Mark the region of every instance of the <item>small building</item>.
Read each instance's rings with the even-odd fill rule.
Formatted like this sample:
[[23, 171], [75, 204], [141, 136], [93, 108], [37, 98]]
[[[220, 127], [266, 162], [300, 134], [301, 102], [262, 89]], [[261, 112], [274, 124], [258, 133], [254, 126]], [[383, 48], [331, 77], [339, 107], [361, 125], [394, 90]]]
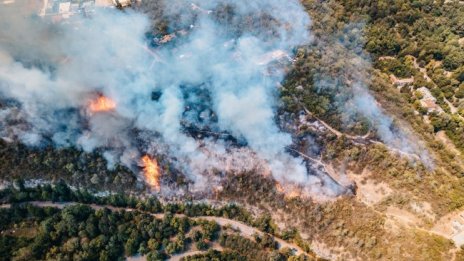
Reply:
[[114, 6], [115, 4], [113, 0], [95, 0], [95, 6], [100, 7], [107, 7]]
[[422, 107], [427, 109], [428, 112], [432, 112], [434, 111], [441, 112], [443, 111], [441, 107], [440, 106], [436, 104], [437, 99], [432, 95], [429, 89], [425, 87], [422, 87], [417, 89], [422, 95], [423, 96], [421, 100], [420, 99], [420, 103]]
[[175, 38], [176, 38], [176, 34], [174, 33], [170, 34], [169, 34], [162, 37], [159, 41], [160, 44], [164, 44], [170, 42]]
[[397, 78], [395, 75], [391, 74], [390, 77], [391, 80], [393, 84], [399, 88], [401, 88], [407, 85], [415, 83], [414, 82], [414, 77], [409, 78], [405, 78], [401, 79]]
[[[142, 0], [82, 0], [78, 1], [64, 0], [43, 0], [43, 6], [40, 11], [39, 15], [51, 18], [53, 20], [60, 21], [64, 18], [68, 18], [73, 15], [82, 13], [86, 14], [91, 13], [97, 8], [105, 8], [118, 7], [122, 8], [125, 7], [130, 6], [135, 3], [140, 3]], [[3, 0], [3, 2], [10, 2], [14, 3], [15, 0]]]
[[270, 63], [275, 61], [280, 62], [291, 62], [291, 58], [290, 57], [285, 51], [281, 50], [277, 50], [269, 52], [261, 56], [257, 62], [258, 65], [266, 65]]
[[59, 2], [59, 6], [58, 13], [64, 18], [69, 18], [72, 13], [71, 10], [71, 2], [61, 2], [60, 4]]

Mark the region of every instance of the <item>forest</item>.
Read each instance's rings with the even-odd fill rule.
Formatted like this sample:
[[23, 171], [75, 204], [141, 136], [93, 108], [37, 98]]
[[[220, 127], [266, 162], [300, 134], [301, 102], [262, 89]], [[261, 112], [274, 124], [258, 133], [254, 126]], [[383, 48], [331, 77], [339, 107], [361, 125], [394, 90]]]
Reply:
[[[295, 260], [315, 260], [315, 254], [304, 244], [307, 254], [295, 255], [291, 249], [278, 249], [277, 244], [273, 239], [274, 235], [281, 236], [287, 240], [291, 239], [285, 233], [280, 234], [273, 229], [272, 220], [265, 216], [254, 219], [246, 210], [234, 205], [228, 205], [218, 208], [203, 204], [175, 203], [162, 204], [154, 197], [143, 199], [117, 194], [106, 197], [97, 197], [84, 190], [74, 191], [61, 181], [54, 186], [47, 185], [34, 188], [25, 188], [22, 180], [17, 180], [14, 185], [0, 192], [0, 200], [3, 204], [0, 208], [0, 246], [1, 260], [123, 260], [127, 257], [139, 255], [146, 256], [147, 260], [165, 260], [172, 256], [194, 249], [201, 251], [211, 249], [204, 258], [211, 254], [218, 255], [214, 249], [218, 247], [225, 250], [218, 256], [227, 260], [255, 260], [258, 255], [260, 260], [286, 260], [290, 257]], [[259, 229], [263, 234], [254, 234], [252, 238], [246, 238], [233, 228], [228, 226], [222, 227], [215, 222], [201, 219], [202, 216], [216, 216], [241, 221]], [[38, 202], [55, 202], [64, 204], [78, 202], [82, 204], [63, 205], [63, 207], [33, 205]], [[91, 206], [104, 206], [97, 209]]]
[[[193, 250], [202, 251], [183, 260], [321, 260], [313, 243], [321, 241], [326, 249], [335, 249], [335, 255], [343, 260], [355, 257], [367, 260], [464, 260], [464, 251], [447, 238], [429, 232], [437, 220], [464, 207], [464, 49], [464, 3], [456, 0], [327, 0], [301, 0], [312, 21], [310, 30], [313, 40], [309, 45], [296, 48], [294, 61], [286, 69], [288, 74], [278, 87], [280, 100], [276, 120], [282, 129], [291, 133], [297, 149], [310, 142], [312, 150], [305, 153], [332, 167], [334, 171], [355, 178], [367, 173], [368, 177], [357, 182], [353, 193], [328, 202], [290, 196], [278, 190], [274, 180], [248, 172], [222, 176], [221, 190], [206, 193], [211, 201], [200, 201], [194, 194], [170, 201], [146, 193], [146, 186], [131, 169], [119, 165], [110, 170], [100, 151], [88, 153], [76, 148], [31, 148], [16, 142], [0, 141], [0, 180], [8, 184], [0, 193], [0, 207], [0, 260], [121, 260], [131, 256], [144, 255], [149, 260], [161, 260]], [[401, 155], [379, 141], [379, 136], [369, 119], [348, 107], [356, 92], [353, 82], [363, 85], [393, 120], [392, 129], [406, 128], [424, 143], [433, 160], [433, 169]], [[162, 4], [158, 1], [143, 1], [136, 9], [149, 15], [152, 23], [148, 39], [164, 36], [174, 31], [161, 15]], [[230, 227], [223, 227], [214, 222], [197, 220], [201, 216], [221, 217], [239, 221], [263, 232], [265, 236], [245, 237]], [[387, 228], [393, 221], [387, 214], [393, 207], [416, 214], [422, 222], [412, 226]], [[380, 184], [393, 192], [372, 205], [359, 201], [361, 188]], [[162, 157], [159, 162], [166, 171], [163, 178], [170, 188], [189, 187], [184, 178]], [[278, 249], [275, 238], [280, 238], [302, 248], [308, 255], [295, 256], [291, 249]], [[323, 122], [341, 134], [300, 125], [301, 118], [310, 123]], [[35, 202], [79, 203], [60, 208], [36, 206]], [[413, 211], [418, 202], [430, 207], [433, 218]], [[250, 18], [237, 27], [250, 29], [259, 22]], [[215, 13], [218, 19], [227, 19], [228, 6]], [[123, 209], [93, 209], [92, 204]], [[355, 61], [361, 60], [363, 67], [359, 68]], [[125, 207], [135, 211], [123, 211]]]

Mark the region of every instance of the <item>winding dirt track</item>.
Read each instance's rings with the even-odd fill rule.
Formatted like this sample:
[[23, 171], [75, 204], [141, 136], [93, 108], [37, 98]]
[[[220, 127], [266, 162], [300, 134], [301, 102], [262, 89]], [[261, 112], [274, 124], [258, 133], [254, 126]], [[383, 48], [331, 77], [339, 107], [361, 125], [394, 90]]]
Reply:
[[[196, 217], [189, 217], [194, 220], [204, 220], [213, 221], [217, 223], [221, 226], [229, 226], [233, 229], [238, 231], [244, 237], [248, 238], [252, 238], [254, 234], [260, 235], [261, 236], [265, 234], [265, 233], [255, 228], [238, 221], [221, 217], [207, 216], [200, 216]], [[129, 212], [136, 211], [150, 215], [158, 219], [162, 219], [164, 216], [164, 214], [154, 214], [149, 212], [141, 211], [137, 209], [131, 208], [125, 208], [115, 207], [108, 205], [86, 204], [74, 202], [59, 203], [47, 201], [43, 202], [35, 201], [31, 201], [29, 202], [24, 202], [39, 207], [51, 207], [60, 209], [64, 209], [65, 207], [79, 204], [88, 206], [95, 210], [99, 210], [107, 208], [112, 211], [127, 211]], [[298, 246], [294, 244], [287, 242], [280, 238], [274, 237], [274, 239], [277, 243], [277, 249], [288, 248], [293, 250], [295, 255], [308, 254]], [[202, 252], [194, 251], [181, 254], [181, 257], [197, 254]], [[0, 208], [9, 208], [12, 206], [9, 204], [0, 205]], [[179, 256], [173, 256], [171, 260], [180, 260]], [[181, 217], [188, 217], [181, 214], [176, 214], [176, 216]]]
[[330, 132], [339, 137], [343, 136], [350, 140], [354, 143], [358, 145], [379, 144], [385, 146], [388, 150], [399, 154], [408, 158], [417, 160], [421, 162], [421, 158], [419, 155], [401, 150], [388, 145], [386, 143], [373, 139], [371, 136], [372, 133], [370, 131], [363, 136], [357, 135], [354, 136], [349, 134], [340, 132], [318, 117], [312, 113], [294, 96], [294, 100], [299, 103], [302, 107], [305, 113], [318, 121], [321, 124]]

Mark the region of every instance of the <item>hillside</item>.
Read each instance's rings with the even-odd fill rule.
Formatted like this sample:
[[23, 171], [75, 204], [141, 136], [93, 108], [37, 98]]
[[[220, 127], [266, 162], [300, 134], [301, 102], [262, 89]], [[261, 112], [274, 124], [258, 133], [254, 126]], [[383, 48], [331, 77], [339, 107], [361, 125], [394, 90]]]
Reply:
[[[25, 20], [12, 14], [16, 4], [0, 6], [0, 21], [7, 21], [12, 27], [0, 30], [0, 215], [0, 260], [210, 260], [464, 260], [464, 132], [464, 5], [462, 1], [394, 0], [367, 1], [349, 0], [255, 1], [156, 1], [129, 1], [123, 5], [87, 8], [83, 1], [72, 1], [65, 18], [51, 6], [39, 17], [34, 9]], [[28, 34], [37, 41], [23, 41]]]

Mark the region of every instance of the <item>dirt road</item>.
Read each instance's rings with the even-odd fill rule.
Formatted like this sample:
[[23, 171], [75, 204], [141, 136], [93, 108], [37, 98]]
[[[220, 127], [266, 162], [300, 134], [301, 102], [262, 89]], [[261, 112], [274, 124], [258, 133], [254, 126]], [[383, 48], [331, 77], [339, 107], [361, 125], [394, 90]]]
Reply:
[[[194, 220], [204, 220], [213, 221], [217, 223], [221, 226], [229, 226], [235, 230], [239, 231], [242, 236], [248, 238], [252, 238], [254, 234], [263, 235], [263, 232], [255, 228], [241, 222], [234, 220], [221, 217], [207, 216], [199, 216], [197, 217], [188, 217]], [[86, 205], [90, 207], [95, 210], [100, 210], [106, 208], [112, 211], [138, 211], [143, 213], [148, 214], [158, 219], [162, 219], [164, 216], [164, 214], [155, 214], [148, 212], [146, 212], [131, 208], [125, 208], [115, 207], [108, 205], [85, 204], [73, 202], [58, 203], [54, 202], [48, 202], [32, 201], [28, 203], [38, 207], [51, 207], [55, 208], [64, 209], [65, 207], [79, 204]], [[274, 237], [274, 239], [277, 243], [277, 249], [287, 248], [292, 249], [296, 255], [305, 254], [305, 252], [301, 248], [294, 244], [287, 242], [280, 238]], [[8, 208], [12, 206], [9, 204], [0, 205], [0, 208]], [[180, 260], [179, 255], [175, 256], [174, 255], [172, 260]], [[202, 252], [191, 251], [191, 255], [197, 254]], [[186, 215], [180, 214], [176, 214], [176, 216], [184, 216]], [[182, 258], [184, 255], [190, 252], [182, 253]]]

